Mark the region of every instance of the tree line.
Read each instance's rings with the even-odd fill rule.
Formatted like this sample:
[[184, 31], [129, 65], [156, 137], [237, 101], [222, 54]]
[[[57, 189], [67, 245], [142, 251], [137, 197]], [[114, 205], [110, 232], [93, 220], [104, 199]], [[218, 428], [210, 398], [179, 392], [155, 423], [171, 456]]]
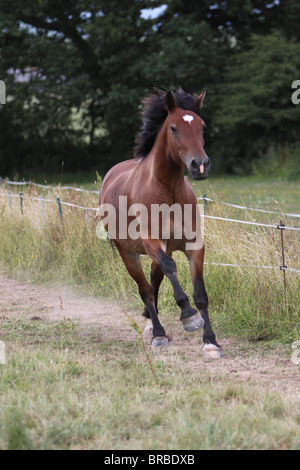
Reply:
[[141, 125], [141, 100], [156, 88], [175, 89], [180, 86], [189, 93], [200, 93], [204, 87], [207, 91], [202, 114], [207, 127], [205, 134], [206, 149], [212, 160], [214, 171], [222, 173], [249, 173], [268, 164], [276, 165], [279, 173], [281, 166], [292, 159], [291, 175], [300, 175], [299, 162], [299, 129], [300, 107], [292, 102], [292, 83], [300, 77], [300, 5], [298, 1], [232, 0], [227, 2], [208, 0], [167, 0], [163, 2], [152, 0], [26, 0], [0, 0], [0, 79], [6, 84], [6, 105], [0, 105], [0, 175], [29, 171], [58, 171], [62, 164], [70, 171], [96, 169], [103, 172], [117, 162], [132, 157], [135, 137]]

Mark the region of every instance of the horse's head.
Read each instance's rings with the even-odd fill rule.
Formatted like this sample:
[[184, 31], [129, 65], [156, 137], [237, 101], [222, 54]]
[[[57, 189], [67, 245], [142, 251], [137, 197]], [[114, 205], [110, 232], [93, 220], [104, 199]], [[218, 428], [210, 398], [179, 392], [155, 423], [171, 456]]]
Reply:
[[[186, 166], [193, 179], [199, 180], [206, 179], [211, 165], [210, 160], [204, 149], [203, 127], [205, 126], [204, 121], [194, 112], [183, 109], [178, 106], [172, 93], [169, 91], [165, 97], [165, 106], [168, 112], [168, 116], [166, 120], [170, 153], [176, 163]], [[198, 110], [201, 109], [205, 94], [205, 89], [198, 98], [195, 98], [195, 105]]]

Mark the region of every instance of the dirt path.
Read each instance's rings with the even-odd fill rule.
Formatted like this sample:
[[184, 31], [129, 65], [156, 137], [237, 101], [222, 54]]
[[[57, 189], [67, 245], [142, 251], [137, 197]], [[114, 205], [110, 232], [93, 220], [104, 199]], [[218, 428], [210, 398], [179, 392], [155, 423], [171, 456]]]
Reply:
[[[192, 370], [196, 367], [201, 367], [210, 374], [213, 380], [220, 376], [229, 378], [234, 383], [244, 383], [250, 381], [266, 389], [294, 397], [300, 397], [300, 365], [293, 364], [291, 360], [292, 349], [281, 345], [274, 346], [241, 342], [236, 339], [219, 338], [224, 350], [224, 357], [220, 360], [207, 360], [203, 358], [201, 352], [202, 348], [198, 333], [185, 333], [179, 321], [169, 318], [164, 318], [163, 323], [167, 331], [173, 339], [170, 344], [169, 348], [155, 350], [154, 354], [159, 355], [161, 360], [176, 363], [178, 366]], [[44, 287], [36, 285], [30, 282], [23, 282], [12, 279], [0, 272], [0, 318], [13, 316], [24, 319], [30, 319], [37, 317], [46, 321], [54, 321], [63, 317], [77, 320], [83, 325], [93, 325], [98, 329], [100, 341], [135, 341], [136, 333], [130, 325], [121, 302], [106, 301], [82, 295], [78, 290], [59, 286]], [[144, 326], [144, 320], [139, 313], [130, 312], [140, 326]]]

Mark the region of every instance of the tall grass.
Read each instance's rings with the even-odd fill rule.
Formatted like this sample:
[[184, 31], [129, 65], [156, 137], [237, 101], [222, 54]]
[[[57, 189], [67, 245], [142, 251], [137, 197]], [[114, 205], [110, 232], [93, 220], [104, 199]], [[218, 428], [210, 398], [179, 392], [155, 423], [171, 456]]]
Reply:
[[[214, 326], [224, 334], [239, 335], [255, 340], [275, 338], [284, 341], [291, 341], [299, 338], [299, 309], [300, 301], [299, 274], [287, 272], [287, 303], [283, 291], [283, 272], [278, 269], [256, 269], [248, 267], [238, 268], [212, 265], [211, 263], [225, 263], [251, 265], [281, 266], [280, 230], [245, 225], [205, 218], [205, 235], [206, 253], [205, 280], [210, 302], [210, 313]], [[12, 213], [8, 204], [8, 199], [5, 195], [0, 197], [0, 238], [0, 263], [15, 274], [42, 282], [77, 283], [87, 292], [101, 297], [120, 298], [142, 311], [143, 307], [135, 284], [128, 274], [118, 254], [114, 255], [108, 242], [100, 241], [96, 234], [96, 226], [99, 220], [94, 213], [90, 212], [89, 228], [87, 227], [85, 210], [63, 206], [63, 219], [59, 215], [57, 203], [46, 203], [46, 223], [44, 227], [40, 201], [24, 199], [22, 216], [17, 198], [12, 199]], [[299, 233], [285, 231], [285, 261], [289, 267], [300, 268]], [[69, 191], [64, 193], [58, 187], [43, 196], [54, 198], [58, 195], [65, 201], [90, 207], [97, 207], [97, 196]], [[159, 308], [162, 315], [178, 313], [170, 283], [164, 278], [159, 296]], [[179, 279], [192, 300], [192, 289], [188, 265], [183, 254], [175, 253], [174, 258], [177, 262]], [[208, 214], [237, 218], [236, 211], [217, 202], [208, 206]], [[245, 211], [237, 217], [255, 221], [253, 213]], [[150, 272], [150, 261], [145, 256], [143, 264], [148, 277]], [[31, 196], [40, 196], [39, 191], [30, 189]], [[216, 200], [216, 194], [207, 194]]]

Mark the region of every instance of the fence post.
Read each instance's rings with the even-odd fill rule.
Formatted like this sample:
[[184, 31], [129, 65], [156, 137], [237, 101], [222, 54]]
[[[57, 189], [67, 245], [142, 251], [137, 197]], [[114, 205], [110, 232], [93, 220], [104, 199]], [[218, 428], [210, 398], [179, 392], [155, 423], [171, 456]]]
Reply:
[[89, 232], [89, 211], [87, 207], [86, 209], [86, 215], [87, 229]]
[[23, 196], [22, 192], [19, 193], [20, 199], [20, 208], [22, 216], [23, 216]]
[[284, 225], [281, 219], [280, 221], [280, 225], [276, 228], [280, 228], [281, 236], [281, 241], [282, 261], [282, 266], [280, 266], [280, 268], [283, 272], [283, 277], [284, 295], [285, 301], [286, 311], [288, 310], [287, 301], [287, 295], [286, 276], [286, 270], [287, 266], [285, 263], [285, 258], [284, 241], [284, 237], [283, 232], [285, 225], [285, 223]]
[[10, 216], [12, 216], [12, 206], [11, 197], [11, 193], [8, 189], [8, 196], [9, 206], [10, 212]]
[[56, 200], [58, 204], [59, 213], [61, 218], [62, 221], [62, 211], [60, 199], [58, 196]]
[[45, 214], [44, 201], [44, 197], [41, 198], [42, 206], [42, 211], [43, 223], [45, 229]]
[[204, 213], [208, 212], [207, 211], [207, 206], [208, 202], [207, 204], [207, 198], [206, 200], [207, 196], [205, 192], [203, 195], [204, 205]]

